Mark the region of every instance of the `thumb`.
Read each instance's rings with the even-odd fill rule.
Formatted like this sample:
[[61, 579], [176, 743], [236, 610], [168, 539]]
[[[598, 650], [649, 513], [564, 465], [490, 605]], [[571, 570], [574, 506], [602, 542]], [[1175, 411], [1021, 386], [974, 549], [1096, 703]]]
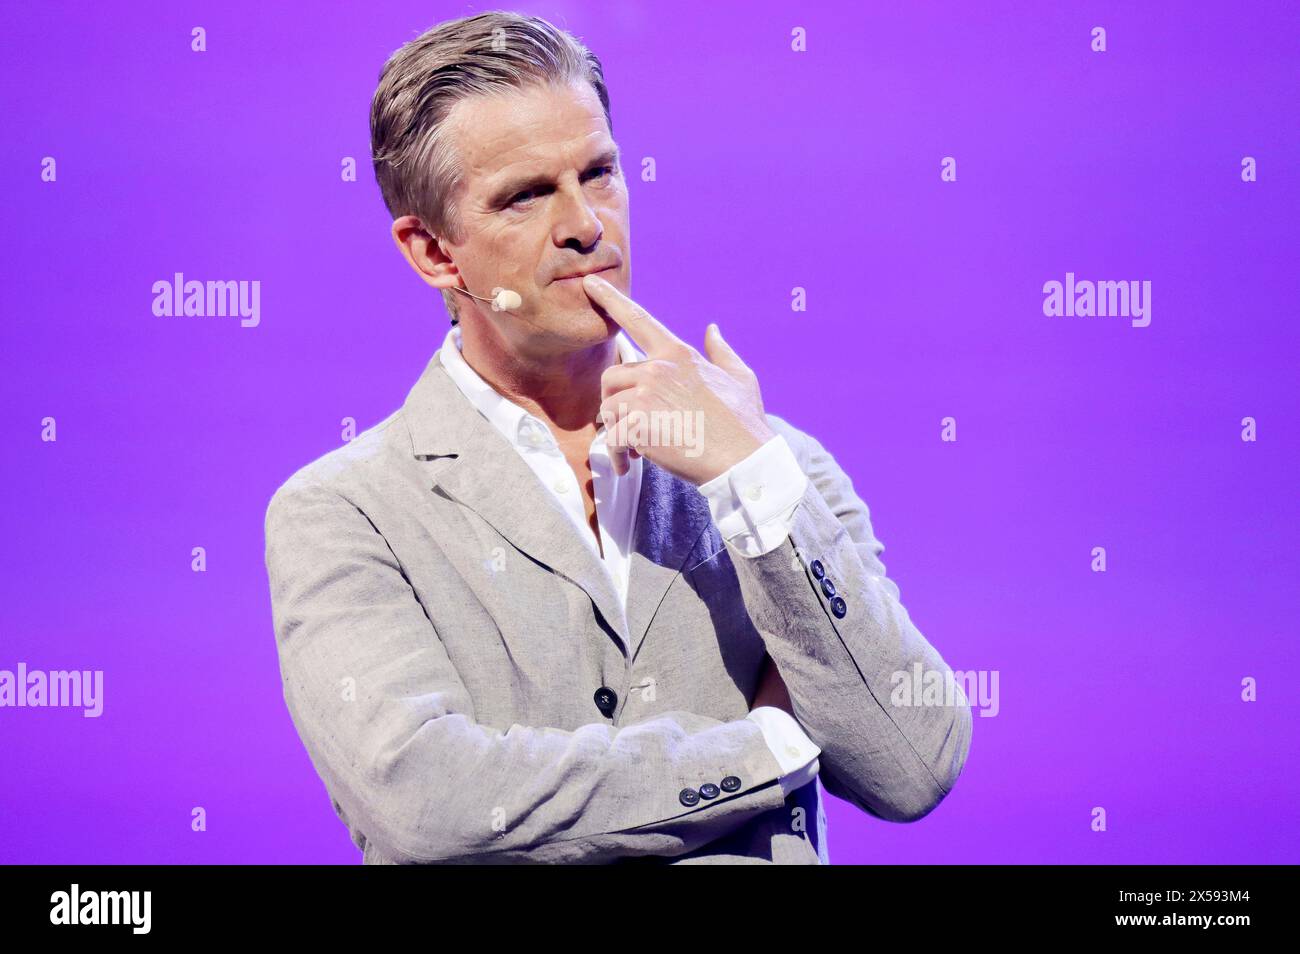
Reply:
[[705, 349], [706, 355], [712, 363], [729, 371], [747, 371], [748, 367], [733, 348], [725, 341], [717, 324], [711, 321], [706, 329], [705, 342]]

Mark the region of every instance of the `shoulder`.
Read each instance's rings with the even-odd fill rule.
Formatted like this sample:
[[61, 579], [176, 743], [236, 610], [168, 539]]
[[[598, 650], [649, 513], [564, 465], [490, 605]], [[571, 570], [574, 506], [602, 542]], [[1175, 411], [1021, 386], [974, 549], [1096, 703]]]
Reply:
[[274, 514], [290, 510], [307, 503], [324, 499], [354, 501], [366, 498], [368, 489], [380, 483], [396, 461], [402, 460], [403, 440], [409, 454], [409, 438], [401, 424], [403, 410], [399, 409], [342, 445], [299, 467], [275, 489], [267, 505], [267, 522], [269, 526]]

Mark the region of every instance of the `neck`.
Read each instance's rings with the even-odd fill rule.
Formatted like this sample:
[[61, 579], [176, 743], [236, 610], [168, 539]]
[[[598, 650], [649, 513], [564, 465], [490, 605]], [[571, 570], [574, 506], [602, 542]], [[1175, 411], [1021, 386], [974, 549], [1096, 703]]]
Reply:
[[461, 321], [462, 357], [482, 379], [504, 396], [545, 422], [561, 441], [566, 435], [590, 441], [598, 427], [596, 419], [601, 403], [601, 375], [606, 368], [621, 361], [613, 336], [578, 350], [554, 352], [532, 350], [522, 343], [518, 346], [496, 336], [493, 328]]

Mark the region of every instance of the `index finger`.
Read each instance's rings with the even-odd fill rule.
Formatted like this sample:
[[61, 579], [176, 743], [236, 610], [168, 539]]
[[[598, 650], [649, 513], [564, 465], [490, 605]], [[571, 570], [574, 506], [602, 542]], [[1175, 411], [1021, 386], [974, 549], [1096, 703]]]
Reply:
[[603, 278], [593, 274], [583, 277], [583, 288], [594, 301], [604, 307], [610, 316], [648, 357], [662, 356], [685, 346], [684, 342], [645, 309], [629, 298]]

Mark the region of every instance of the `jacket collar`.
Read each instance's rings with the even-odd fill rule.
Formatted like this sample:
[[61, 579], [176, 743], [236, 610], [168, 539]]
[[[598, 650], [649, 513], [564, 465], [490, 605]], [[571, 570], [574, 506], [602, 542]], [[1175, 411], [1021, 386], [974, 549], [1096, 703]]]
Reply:
[[425, 466], [431, 492], [441, 492], [474, 511], [519, 550], [583, 588], [630, 658], [634, 660], [656, 609], [694, 547], [713, 522], [706, 500], [694, 486], [642, 457], [642, 478], [629, 564], [626, 622], [619, 597], [595, 550], [577, 535], [575, 526], [509, 441], [474, 407], [447, 373], [437, 350], [404, 402], [402, 415], [409, 431], [412, 455]]

